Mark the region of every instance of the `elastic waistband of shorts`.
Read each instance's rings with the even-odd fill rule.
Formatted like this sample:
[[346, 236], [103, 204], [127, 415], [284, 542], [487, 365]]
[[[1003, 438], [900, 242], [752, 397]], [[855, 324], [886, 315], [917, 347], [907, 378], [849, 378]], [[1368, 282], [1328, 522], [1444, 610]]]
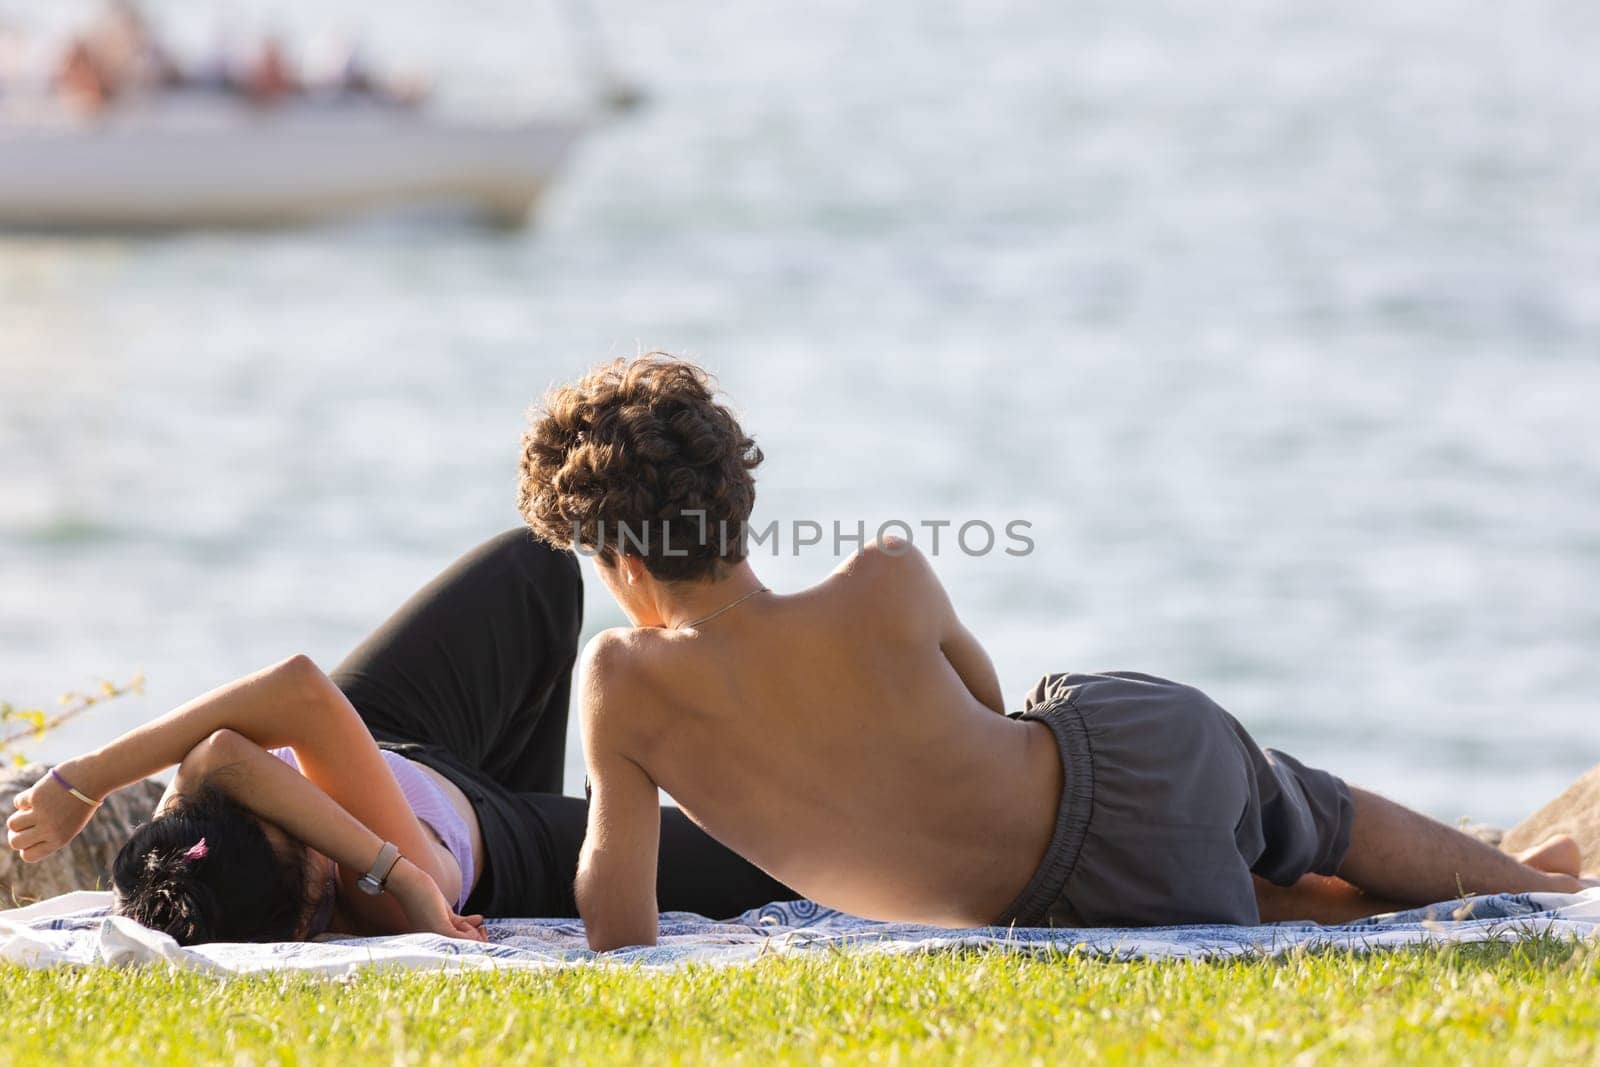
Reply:
[[1037, 720], [1048, 726], [1056, 738], [1063, 768], [1064, 781], [1053, 834], [1042, 862], [1022, 892], [993, 924], [1000, 926], [1039, 926], [1053, 905], [1060, 899], [1079, 857], [1092, 812], [1094, 791], [1094, 772], [1092, 748], [1085, 723], [1070, 696], [1061, 696], [1011, 716], [1020, 720]]

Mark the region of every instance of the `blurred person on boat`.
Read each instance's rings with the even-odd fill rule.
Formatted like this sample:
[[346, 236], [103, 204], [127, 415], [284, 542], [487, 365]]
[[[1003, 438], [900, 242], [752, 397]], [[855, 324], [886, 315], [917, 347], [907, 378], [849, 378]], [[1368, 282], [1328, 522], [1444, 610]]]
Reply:
[[280, 38], [270, 35], [262, 41], [245, 75], [243, 89], [250, 102], [258, 106], [272, 107], [303, 93], [304, 86]]
[[108, 106], [116, 94], [116, 87], [109, 72], [85, 38], [74, 38], [69, 44], [52, 79], [52, 90], [73, 113], [85, 116], [98, 115]]
[[83, 39], [104, 70], [118, 93], [148, 92], [175, 86], [183, 80], [180, 69], [138, 6], [130, 0], [113, 0], [90, 25]]
[[85, 31], [72, 37], [55, 69], [51, 87], [75, 113], [96, 115], [118, 100], [175, 87], [184, 81], [180, 68], [162, 44], [137, 6], [128, 0], [116, 0], [100, 12]]
[[419, 106], [428, 96], [430, 87], [426, 79], [413, 75], [383, 77], [375, 71], [358, 42], [346, 37], [324, 37], [312, 41], [307, 50], [303, 83], [306, 94], [314, 100], [337, 103], [377, 103], [408, 108]]

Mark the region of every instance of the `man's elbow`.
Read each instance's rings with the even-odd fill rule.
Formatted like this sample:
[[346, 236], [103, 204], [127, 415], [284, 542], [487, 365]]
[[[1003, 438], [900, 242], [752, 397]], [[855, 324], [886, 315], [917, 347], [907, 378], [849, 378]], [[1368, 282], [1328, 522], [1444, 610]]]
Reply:
[[589, 946], [593, 951], [602, 952], [633, 946], [653, 946], [657, 943], [658, 919], [653, 902], [629, 907], [618, 907], [615, 901], [606, 900], [598, 890], [590, 888], [581, 871], [576, 888], [577, 903]]
[[619, 907], [613, 902], [596, 901], [595, 895], [580, 892], [578, 896], [578, 910], [584, 923], [586, 938], [591, 950], [598, 952], [637, 946], [647, 947], [656, 945], [658, 934], [658, 916], [653, 902], [630, 907]]
[[630, 932], [620, 927], [613, 928], [585, 920], [585, 926], [587, 939], [590, 949], [596, 952], [603, 952], [632, 947], [654, 947], [657, 943], [658, 931], [655, 922], [650, 923], [648, 927], [640, 926]]

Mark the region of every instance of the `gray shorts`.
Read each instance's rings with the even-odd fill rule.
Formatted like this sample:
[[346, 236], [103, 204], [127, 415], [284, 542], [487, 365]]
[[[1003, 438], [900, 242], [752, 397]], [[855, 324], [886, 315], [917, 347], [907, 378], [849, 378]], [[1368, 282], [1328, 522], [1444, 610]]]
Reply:
[[1348, 849], [1353, 809], [1349, 789], [1341, 779], [1273, 750], [1260, 748], [1238, 722], [1197, 689], [1143, 674], [1114, 672], [1103, 674], [1057, 674], [1044, 677], [1014, 718], [1039, 720], [1052, 728], [1060, 749], [1065, 780], [1054, 835], [1039, 869], [996, 925], [1041, 926], [1130, 926], [1260, 922], [1251, 874], [1288, 886], [1307, 873], [1336, 874]]

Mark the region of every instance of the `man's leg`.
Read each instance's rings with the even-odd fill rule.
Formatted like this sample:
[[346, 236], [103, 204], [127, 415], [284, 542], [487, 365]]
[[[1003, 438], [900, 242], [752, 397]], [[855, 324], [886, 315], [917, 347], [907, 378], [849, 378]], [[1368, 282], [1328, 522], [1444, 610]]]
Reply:
[[1414, 907], [1414, 902], [1388, 900], [1367, 894], [1340, 878], [1309, 874], [1290, 886], [1279, 886], [1257, 875], [1254, 879], [1260, 922], [1309, 921], [1325, 924], [1341, 924]]
[[1336, 874], [1367, 895], [1410, 904], [1426, 904], [1472, 894], [1508, 892], [1573, 892], [1592, 884], [1568, 874], [1539, 870], [1473, 837], [1370, 792], [1351, 787], [1354, 809], [1349, 848]]
[[1333, 923], [1487, 892], [1573, 892], [1590, 884], [1577, 879], [1568, 843], [1552, 841], [1515, 858], [1473, 837], [1304, 764], [1279, 750], [1261, 749], [1235, 719], [1227, 717], [1246, 758], [1255, 796], [1236, 832], [1242, 854], [1253, 859], [1257, 903], [1262, 921], [1299, 919]]
[[[1384, 898], [1362, 890], [1343, 878], [1308, 874], [1291, 886], [1278, 886], [1258, 876], [1254, 880], [1261, 922], [1308, 920], [1326, 924], [1346, 923], [1435, 901]], [[1540, 844], [1516, 854], [1513, 859], [1537, 871], [1577, 876], [1582, 857], [1576, 841], [1569, 835], [1552, 835]]]
[[1577, 840], [1570, 835], [1562, 833], [1549, 835], [1539, 844], [1519, 852], [1506, 850], [1503, 841], [1500, 847], [1527, 865], [1539, 870], [1580, 876], [1582, 872], [1583, 855]]

